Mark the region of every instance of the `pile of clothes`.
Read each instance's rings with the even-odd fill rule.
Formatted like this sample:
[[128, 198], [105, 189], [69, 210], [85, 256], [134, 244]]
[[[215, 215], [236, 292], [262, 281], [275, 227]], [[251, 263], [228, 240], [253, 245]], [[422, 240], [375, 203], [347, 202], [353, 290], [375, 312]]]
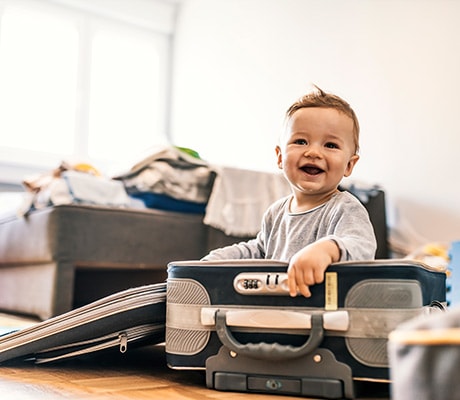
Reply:
[[127, 192], [132, 197], [142, 200], [146, 207], [175, 211], [194, 213], [204, 213], [213, 185], [216, 173], [206, 161], [202, 160], [196, 151], [186, 148], [174, 146], [167, 146], [160, 149], [136, 164], [126, 173], [114, 177], [114, 179], [122, 181]]
[[31, 210], [53, 205], [72, 204], [103, 205], [113, 207], [142, 207], [188, 213], [203, 214], [203, 223], [224, 231], [227, 235], [244, 236], [254, 236], [259, 230], [263, 212], [276, 200], [291, 193], [288, 183], [281, 173], [265, 172], [210, 164], [201, 158], [196, 151], [186, 148], [174, 146], [162, 146], [134, 165], [126, 172], [110, 178], [105, 177], [90, 164], [78, 164], [74, 165], [64, 162], [53, 171], [23, 182], [29, 196], [23, 209], [26, 213]]

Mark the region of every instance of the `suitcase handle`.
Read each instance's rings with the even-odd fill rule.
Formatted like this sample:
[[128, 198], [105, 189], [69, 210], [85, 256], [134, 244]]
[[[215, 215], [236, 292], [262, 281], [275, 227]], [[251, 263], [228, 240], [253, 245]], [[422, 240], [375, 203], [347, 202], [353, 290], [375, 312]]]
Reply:
[[216, 327], [216, 331], [220, 340], [224, 346], [238, 354], [244, 355], [251, 358], [267, 360], [285, 360], [297, 358], [308, 354], [318, 348], [322, 341], [324, 336], [323, 322], [323, 318], [321, 314], [313, 314], [311, 317], [311, 329], [309, 337], [303, 345], [296, 347], [289, 345], [282, 345], [278, 343], [266, 343], [264, 342], [243, 344], [237, 341], [228, 327], [226, 321], [226, 315], [225, 311], [217, 310], [215, 315]]

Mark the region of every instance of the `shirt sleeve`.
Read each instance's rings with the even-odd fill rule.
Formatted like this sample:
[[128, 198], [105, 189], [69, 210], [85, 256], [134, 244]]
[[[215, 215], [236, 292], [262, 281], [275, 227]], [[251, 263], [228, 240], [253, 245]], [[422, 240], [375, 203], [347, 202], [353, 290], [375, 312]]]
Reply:
[[260, 259], [264, 258], [264, 254], [260, 246], [257, 238], [246, 241], [238, 243], [220, 248], [211, 251], [209, 254], [202, 258], [202, 260], [208, 260], [206, 261], [217, 260], [242, 259]]
[[271, 217], [273, 205], [264, 213], [261, 224], [261, 229], [255, 238], [247, 241], [236, 243], [232, 245], [212, 250], [209, 254], [202, 258], [202, 260], [213, 260], [246, 259], [262, 259], [266, 258], [266, 244], [265, 246], [266, 238], [267, 222]]
[[320, 240], [332, 240], [336, 242], [340, 250], [341, 256], [339, 261], [358, 260], [370, 260], [374, 259], [377, 246], [374, 230], [366, 209], [359, 201], [354, 199], [341, 204], [331, 216], [330, 224], [334, 227], [331, 233]]

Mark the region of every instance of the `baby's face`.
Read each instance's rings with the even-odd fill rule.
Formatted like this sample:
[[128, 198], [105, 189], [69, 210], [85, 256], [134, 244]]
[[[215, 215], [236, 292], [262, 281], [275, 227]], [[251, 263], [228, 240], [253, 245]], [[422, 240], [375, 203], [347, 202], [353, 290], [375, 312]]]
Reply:
[[359, 157], [355, 153], [356, 146], [354, 141], [353, 120], [344, 114], [334, 109], [328, 108], [304, 108], [297, 110], [287, 122], [285, 131], [280, 144], [276, 149], [279, 168], [283, 169], [286, 176], [294, 190], [299, 193], [322, 195], [334, 192], [343, 177], [350, 175], [356, 162]]

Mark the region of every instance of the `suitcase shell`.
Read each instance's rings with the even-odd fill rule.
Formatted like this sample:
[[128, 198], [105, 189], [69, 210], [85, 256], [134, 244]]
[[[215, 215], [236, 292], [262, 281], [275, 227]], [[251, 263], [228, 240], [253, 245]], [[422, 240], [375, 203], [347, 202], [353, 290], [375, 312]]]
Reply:
[[[173, 262], [168, 265], [166, 326], [166, 354], [168, 366], [177, 369], [205, 369], [207, 362], [218, 353], [224, 342], [236, 344], [238, 353], [249, 359], [274, 360], [278, 366], [288, 358], [297, 362], [315, 349], [326, 349], [331, 352], [339, 363], [350, 367], [353, 379], [378, 380], [389, 380], [387, 348], [388, 334], [399, 324], [417, 315], [430, 311], [433, 303], [443, 308], [446, 296], [446, 276], [444, 271], [435, 270], [420, 262], [404, 260], [378, 260], [366, 262], [342, 262], [333, 264], [327, 269], [324, 283], [311, 286], [312, 295], [309, 299], [302, 296], [290, 297], [287, 290], [287, 263], [268, 260], [229, 260], [220, 262], [212, 261], [185, 261]], [[320, 316], [322, 325], [318, 329], [316, 316]], [[315, 343], [306, 344], [312, 336]]]
[[33, 361], [38, 364], [57, 361], [80, 356], [108, 349], [118, 348], [122, 354], [133, 346], [163, 343], [165, 334], [166, 304], [166, 283], [158, 283], [135, 287], [114, 293], [90, 303], [54, 317], [8, 333], [0, 335], [0, 363], [11, 361]]

